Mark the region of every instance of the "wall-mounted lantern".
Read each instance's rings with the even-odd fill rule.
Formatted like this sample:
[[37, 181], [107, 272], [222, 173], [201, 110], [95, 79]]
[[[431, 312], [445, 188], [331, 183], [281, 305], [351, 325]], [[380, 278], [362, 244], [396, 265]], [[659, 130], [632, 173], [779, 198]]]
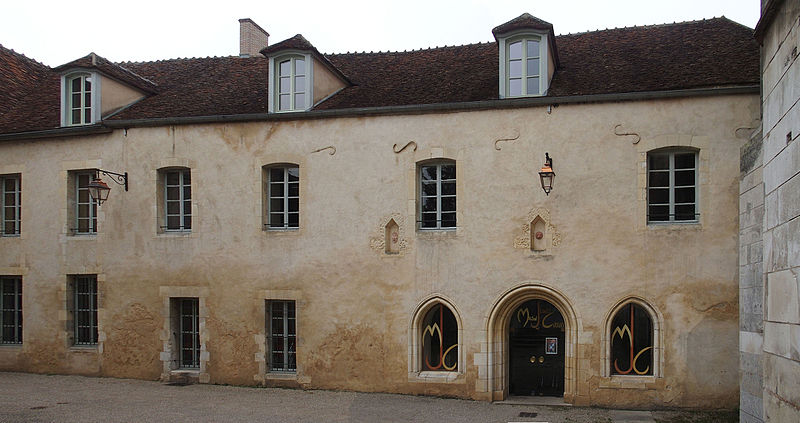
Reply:
[[113, 172], [97, 169], [98, 175], [88, 185], [90, 197], [100, 205], [107, 200], [111, 188], [99, 177], [99, 174], [104, 174], [109, 177], [113, 181], [119, 185], [124, 186], [126, 192], [128, 189], [128, 173], [121, 174]]
[[546, 151], [546, 160], [544, 165], [541, 169], [539, 173], [542, 188], [547, 196], [551, 192], [555, 175], [553, 168], [552, 160]]

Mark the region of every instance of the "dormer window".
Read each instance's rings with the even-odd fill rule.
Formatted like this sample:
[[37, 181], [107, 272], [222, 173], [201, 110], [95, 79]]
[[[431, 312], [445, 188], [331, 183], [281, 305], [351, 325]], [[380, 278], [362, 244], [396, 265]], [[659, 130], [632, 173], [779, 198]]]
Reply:
[[62, 126], [76, 126], [93, 124], [100, 120], [100, 86], [99, 75], [95, 72], [73, 72], [62, 76], [62, 107], [61, 120]]
[[507, 60], [508, 84], [506, 88], [506, 96], [510, 97], [514, 97], [534, 95], [539, 95], [542, 91], [540, 85], [541, 65], [540, 38], [524, 38], [513, 41], [508, 44], [506, 56]]
[[83, 125], [93, 123], [92, 114], [92, 74], [79, 74], [71, 77], [67, 80], [67, 88], [68, 92], [67, 99], [67, 113], [68, 125]]
[[307, 106], [306, 95], [308, 91], [308, 81], [306, 67], [306, 61], [303, 56], [286, 58], [278, 63], [278, 85], [278, 111], [306, 110]]
[[500, 98], [509, 98], [539, 96], [546, 95], [559, 61], [555, 43], [555, 37], [552, 25], [526, 13], [493, 29], [493, 33], [498, 44], [499, 68], [499, 78], [498, 85]]

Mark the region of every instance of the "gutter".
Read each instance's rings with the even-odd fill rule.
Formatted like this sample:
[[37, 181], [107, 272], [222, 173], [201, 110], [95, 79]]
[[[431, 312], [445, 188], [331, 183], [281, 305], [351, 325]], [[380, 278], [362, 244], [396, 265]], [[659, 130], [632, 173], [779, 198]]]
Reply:
[[453, 112], [538, 107], [557, 104], [570, 104], [629, 101], [704, 96], [747, 94], [760, 94], [760, 85], [674, 90], [670, 91], [655, 91], [567, 96], [549, 96], [447, 103], [338, 109], [283, 113], [265, 113], [226, 115], [116, 120], [103, 121], [103, 124], [111, 128], [149, 127], [156, 126], [213, 123], [265, 121], [282, 121], [392, 115], [410, 115]]
[[93, 124], [95, 125], [86, 126], [59, 128], [35, 131], [31, 131], [14, 133], [0, 134], [0, 141], [23, 140], [60, 137], [91, 135], [105, 134], [113, 132], [113, 129], [100, 124]]
[[430, 104], [356, 108], [325, 110], [313, 110], [305, 112], [277, 113], [261, 113], [226, 115], [218, 115], [115, 120], [104, 120], [102, 124], [89, 127], [67, 128], [8, 134], [0, 134], [0, 141], [109, 133], [116, 129], [125, 129], [133, 127], [142, 127], [237, 122], [280, 121], [395, 115], [415, 115], [437, 113], [452, 113], [466, 111], [495, 110], [536, 107], [559, 104], [571, 104], [632, 101], [708, 96], [747, 94], [760, 94], [760, 84], [752, 85], [674, 90], [566, 96], [549, 96]]

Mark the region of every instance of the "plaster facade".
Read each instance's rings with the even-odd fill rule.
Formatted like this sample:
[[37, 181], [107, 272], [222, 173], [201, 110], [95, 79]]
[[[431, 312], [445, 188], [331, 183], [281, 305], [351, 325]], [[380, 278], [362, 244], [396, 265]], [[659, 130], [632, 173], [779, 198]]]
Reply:
[[[760, 112], [758, 95], [740, 94], [486, 110], [295, 120], [291, 119], [131, 128], [104, 134], [0, 143], [0, 173], [21, 173], [24, 196], [20, 237], [0, 237], [0, 275], [23, 275], [24, 344], [0, 347], [0, 370], [168, 379], [171, 375], [170, 298], [200, 298], [200, 382], [409, 393], [495, 400], [508, 396], [508, 319], [515, 306], [529, 299], [546, 299], [563, 314], [565, 326], [565, 402], [620, 407], [737, 407], [738, 228], [740, 128], [754, 126]], [[647, 224], [647, 152], [666, 146], [698, 149], [699, 217], [698, 223]], [[653, 376], [611, 376], [607, 369], [608, 317], [626, 299], [647, 304], [655, 321], [657, 344]], [[432, 299], [443, 299], [458, 320], [459, 357], [457, 371], [445, 375], [419, 371], [415, 363], [418, 312]], [[96, 168], [129, 172], [130, 191], [113, 185], [110, 199], [97, 210], [97, 235], [72, 235], [66, 198], [71, 171]], [[418, 164], [445, 159], [456, 162], [457, 228], [450, 230], [418, 230]], [[66, 342], [65, 292], [69, 275], [98, 274], [99, 304], [99, 340], [96, 348], [75, 348]], [[290, 162], [299, 168], [300, 225], [296, 230], [264, 230], [264, 166]], [[297, 373], [270, 373], [265, 342], [265, 301], [294, 300], [297, 308]], [[159, 169], [178, 166], [191, 169], [191, 232], [163, 232], [159, 208]], [[546, 151], [555, 159], [556, 185], [548, 197], [539, 186], [538, 172]], [[397, 226], [398, 251], [387, 249], [384, 230], [391, 221]], [[544, 247], [531, 248], [531, 226], [545, 228]], [[638, 136], [618, 136], [617, 125]]]

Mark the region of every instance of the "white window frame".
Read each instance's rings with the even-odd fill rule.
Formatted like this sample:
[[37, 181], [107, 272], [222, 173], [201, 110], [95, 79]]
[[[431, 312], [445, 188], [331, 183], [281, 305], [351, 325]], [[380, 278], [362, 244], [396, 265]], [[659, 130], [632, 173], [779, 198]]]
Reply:
[[[700, 214], [699, 207], [699, 151], [691, 149], [671, 148], [648, 151], [646, 159], [647, 179], [647, 189], [646, 218], [648, 224], [665, 224], [698, 223]], [[669, 205], [669, 215], [667, 220], [651, 220], [650, 211], [650, 191], [653, 189], [663, 189], [668, 188], [669, 196], [668, 203], [657, 203], [652, 205], [661, 206]], [[650, 175], [655, 172], [669, 172], [669, 178], [668, 187], [650, 187]], [[694, 188], [694, 201], [687, 203], [677, 203], [675, 200], [675, 190], [678, 188]], [[694, 173], [694, 185], [686, 185], [676, 186], [675, 177], [676, 171], [687, 171], [691, 169]], [[694, 219], [676, 220], [675, 207], [681, 205], [689, 205], [694, 203]], [[689, 168], [675, 169], [675, 155], [692, 154], [694, 157], [694, 167], [690, 169]], [[669, 162], [669, 169], [664, 169], [652, 170], [650, 166], [650, 160], [652, 156], [668, 156]]]
[[[164, 192], [163, 196], [164, 218], [162, 229], [167, 232], [191, 232], [193, 226], [191, 200], [192, 200], [191, 189], [191, 170], [184, 168], [168, 168], [161, 171], [162, 173]], [[178, 201], [179, 209], [178, 214], [169, 214], [169, 203]], [[169, 187], [177, 187], [179, 199], [169, 199]], [[178, 185], [170, 185], [168, 182], [169, 175], [173, 173], [178, 173]], [[169, 218], [177, 216], [179, 220], [179, 224], [177, 228], [171, 228], [169, 224]], [[187, 199], [185, 193], [185, 188], [189, 187], [190, 193]], [[187, 216], [190, 223], [188, 227], [185, 226]], [[189, 174], [189, 183], [186, 182], [186, 175]], [[188, 211], [186, 207], [187, 200], [189, 202]]]
[[[269, 63], [268, 102], [268, 111], [271, 113], [289, 113], [309, 110], [313, 105], [313, 82], [314, 66], [311, 54], [298, 51], [290, 51], [275, 57], [270, 57]], [[280, 81], [279, 69], [281, 63], [288, 60], [291, 61], [291, 71], [289, 76], [290, 82], [290, 108], [283, 110], [280, 109], [279, 91]], [[305, 83], [304, 87], [299, 87], [295, 86], [295, 63], [298, 58], [304, 60], [305, 66]], [[304, 98], [304, 105], [301, 109], [295, 106], [295, 94], [303, 92]]]
[[[16, 237], [20, 236], [21, 226], [21, 174], [0, 175], [0, 225], [0, 236], [9, 237]], [[6, 185], [8, 181], [14, 181], [12, 190], [7, 189]], [[11, 232], [6, 232], [6, 227], [9, 223], [13, 224], [13, 228]], [[6, 201], [9, 194], [13, 199], [13, 204], [9, 205]], [[6, 216], [9, 209], [11, 210], [12, 218], [7, 220]]]
[[[440, 230], [455, 230], [458, 225], [458, 199], [457, 192], [458, 188], [457, 181], [457, 165], [455, 161], [451, 160], [436, 161], [419, 163], [417, 167], [418, 205], [417, 209], [418, 217], [418, 229], [423, 231]], [[455, 216], [456, 220], [454, 226], [442, 226], [442, 197], [451, 197], [455, 199], [456, 203], [456, 207], [452, 212]], [[436, 167], [436, 195], [434, 196], [425, 195], [423, 188], [423, 184], [422, 169], [425, 167]], [[423, 227], [423, 213], [431, 213], [429, 212], [423, 212], [423, 198], [436, 198], [436, 226], [432, 227]], [[442, 165], [453, 165], [455, 174], [454, 179], [442, 180]], [[442, 195], [442, 182], [452, 182], [455, 186], [455, 194]]]
[[[101, 108], [100, 104], [101, 94], [101, 79], [99, 73], [95, 72], [89, 72], [80, 70], [67, 73], [61, 76], [61, 126], [80, 126], [93, 124], [101, 120]], [[72, 112], [73, 108], [72, 99], [72, 81], [77, 78], [82, 78], [81, 89], [81, 104], [78, 108], [81, 110], [79, 123], [72, 123]], [[86, 78], [91, 78], [90, 100], [91, 104], [87, 107], [84, 103], [85, 85], [84, 83]], [[88, 108], [91, 118], [87, 121], [85, 118], [85, 112]]]
[[[546, 33], [532, 32], [525, 32], [521, 33], [513, 33], [498, 39], [499, 46], [499, 98], [513, 98], [542, 96], [546, 95], [549, 85], [549, 55], [548, 51], [549, 35]], [[521, 60], [523, 64], [522, 83], [522, 95], [509, 96], [509, 83], [510, 79], [509, 70], [509, 49], [511, 44], [522, 41], [522, 45], [523, 55]], [[527, 56], [526, 42], [529, 41], [538, 41], [539, 45], [539, 89], [537, 93], [527, 94]]]
[[[97, 232], [97, 204], [96, 200], [92, 199], [87, 187], [80, 188], [80, 178], [84, 176], [88, 177], [90, 182], [97, 176], [97, 171], [78, 171], [74, 173], [74, 199], [75, 203], [72, 233], [76, 235], [95, 235]], [[88, 220], [88, 227], [87, 231], [80, 231], [80, 220]], [[83, 205], [88, 205], [88, 216], [81, 216], [79, 208]], [[88, 202], [80, 202], [80, 195], [82, 190], [86, 191]]]
[[[290, 164], [269, 166], [265, 168], [266, 173], [265, 184], [266, 217], [265, 228], [269, 230], [295, 230], [299, 229], [300, 211], [300, 177], [299, 166]], [[274, 199], [283, 199], [283, 210], [279, 212], [273, 212], [271, 208], [271, 201]], [[272, 214], [283, 214], [283, 226], [272, 226], [271, 219]], [[283, 181], [273, 182], [272, 179], [271, 170], [280, 169], [283, 171]], [[273, 196], [272, 188], [273, 184], [283, 184], [283, 196]], [[296, 168], [298, 178], [296, 182], [289, 181], [289, 171]], [[289, 192], [289, 185], [297, 183], [297, 196], [291, 196]], [[297, 226], [290, 226], [289, 221], [289, 215], [297, 214]], [[297, 211], [290, 211], [289, 206], [290, 200], [297, 200]]]
[[[0, 344], [22, 344], [23, 340], [22, 296], [23, 295], [22, 276], [0, 276]], [[12, 293], [5, 289], [5, 282], [12, 281], [14, 286]], [[8, 296], [13, 297], [13, 304], [11, 308], [5, 308], [6, 300]], [[8, 338], [4, 337], [6, 327], [11, 327], [13, 331], [12, 337]], [[5, 321], [3, 317], [10, 313], [14, 316], [12, 322]]]

